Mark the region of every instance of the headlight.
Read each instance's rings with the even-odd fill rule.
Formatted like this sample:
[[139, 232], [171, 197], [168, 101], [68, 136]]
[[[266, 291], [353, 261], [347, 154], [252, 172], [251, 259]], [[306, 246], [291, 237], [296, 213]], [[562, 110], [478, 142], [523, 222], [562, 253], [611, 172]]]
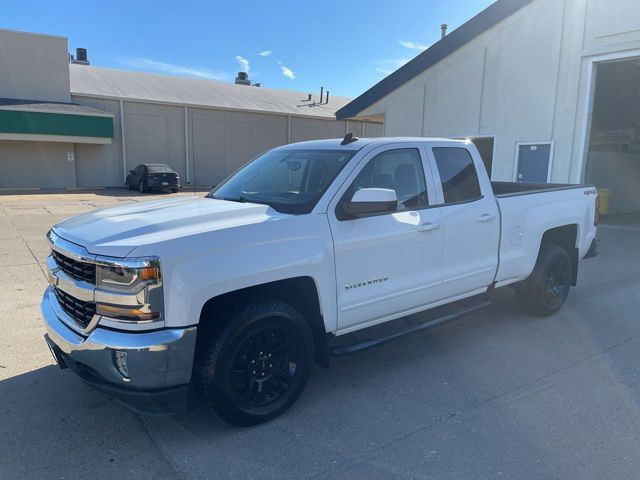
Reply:
[[117, 260], [98, 257], [96, 261], [96, 314], [104, 316], [99, 323], [115, 328], [133, 328], [137, 329], [158, 328], [159, 322], [162, 322], [163, 300], [160, 260], [156, 257], [151, 257]]
[[110, 291], [126, 293], [134, 293], [149, 285], [159, 284], [161, 279], [159, 260], [154, 257], [118, 262], [99, 262], [97, 265], [97, 288]]

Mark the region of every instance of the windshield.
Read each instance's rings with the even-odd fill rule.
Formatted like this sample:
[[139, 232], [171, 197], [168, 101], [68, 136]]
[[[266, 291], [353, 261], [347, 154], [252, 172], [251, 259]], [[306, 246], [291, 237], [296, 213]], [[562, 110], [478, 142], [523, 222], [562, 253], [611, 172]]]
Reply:
[[207, 197], [233, 201], [266, 204], [283, 213], [302, 214], [311, 212], [327, 188], [354, 154], [354, 151], [310, 150], [293, 150], [288, 149], [269, 151], [248, 164], [211, 191]]

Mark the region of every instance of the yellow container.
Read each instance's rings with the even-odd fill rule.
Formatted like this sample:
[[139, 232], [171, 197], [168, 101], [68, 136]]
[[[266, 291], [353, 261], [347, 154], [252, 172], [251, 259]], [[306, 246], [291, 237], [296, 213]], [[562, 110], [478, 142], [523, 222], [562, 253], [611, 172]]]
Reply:
[[600, 206], [599, 210], [600, 214], [605, 215], [609, 213], [610, 200], [613, 194], [611, 190], [606, 188], [599, 188], [597, 189], [600, 201]]

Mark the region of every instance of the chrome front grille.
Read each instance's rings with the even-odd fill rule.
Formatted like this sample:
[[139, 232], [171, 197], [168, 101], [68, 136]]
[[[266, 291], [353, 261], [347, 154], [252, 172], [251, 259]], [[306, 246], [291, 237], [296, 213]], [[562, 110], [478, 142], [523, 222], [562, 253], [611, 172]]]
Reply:
[[96, 281], [96, 265], [92, 263], [89, 263], [73, 259], [53, 249], [52, 254], [53, 258], [58, 267], [68, 275], [74, 279], [84, 281], [95, 285]]
[[55, 295], [62, 310], [74, 320], [82, 329], [86, 329], [96, 312], [96, 307], [94, 302], [86, 302], [79, 300], [56, 287], [54, 290]]

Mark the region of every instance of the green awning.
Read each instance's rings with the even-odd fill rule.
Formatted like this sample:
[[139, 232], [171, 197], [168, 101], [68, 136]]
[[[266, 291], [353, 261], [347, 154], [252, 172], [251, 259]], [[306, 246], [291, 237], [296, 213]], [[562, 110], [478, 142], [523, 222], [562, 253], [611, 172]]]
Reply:
[[30, 101], [24, 100], [0, 99], [0, 138], [11, 138], [15, 135], [18, 140], [23, 135], [35, 139], [45, 139], [58, 136], [63, 137], [84, 137], [91, 143], [95, 143], [88, 139], [105, 140], [109, 142], [114, 135], [113, 115], [96, 109], [75, 104]]

